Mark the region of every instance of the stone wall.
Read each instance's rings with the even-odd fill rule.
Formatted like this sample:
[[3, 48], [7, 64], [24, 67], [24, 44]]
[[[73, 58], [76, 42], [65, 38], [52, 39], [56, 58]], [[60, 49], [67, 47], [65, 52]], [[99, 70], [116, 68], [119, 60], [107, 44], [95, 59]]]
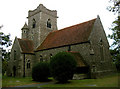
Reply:
[[[34, 55], [32, 54], [25, 54], [25, 76], [33, 76], [31, 75], [32, 73], [32, 68], [34, 64]], [[30, 67], [29, 68], [29, 66], [30, 66]]]
[[[13, 67], [17, 70], [15, 72], [16, 72], [15, 76], [19, 77], [23, 77], [24, 71], [24, 58], [25, 60], [25, 75], [27, 76], [31, 76], [31, 73], [34, 61], [33, 62], [34, 58], [34, 55], [32, 54], [25, 54], [21, 53], [21, 51], [19, 43], [17, 39], [16, 37], [11, 51], [10, 58], [9, 63], [8, 61], [7, 75], [10, 76], [14, 76], [14, 70]], [[27, 61], [30, 60], [30, 68], [27, 68]], [[16, 54], [15, 52], [16, 50]]]
[[58, 52], [67, 51], [68, 49], [68, 47], [63, 47], [59, 48], [53, 49], [41, 51], [35, 53], [35, 60], [40, 62], [40, 58], [42, 58], [39, 56], [42, 56], [43, 60], [46, 60], [44, 61], [49, 60], [50, 60], [51, 54], [54, 55], [58, 53]]
[[[99, 16], [95, 22], [93, 30], [91, 33], [90, 37], [89, 38], [91, 46], [91, 47], [94, 51], [95, 54], [93, 55], [95, 55], [94, 58], [93, 64], [96, 68], [97, 72], [97, 75], [103, 75], [107, 73], [109, 73], [113, 71], [116, 71], [115, 67], [112, 63], [112, 61], [109, 49], [109, 45], [105, 32], [100, 20]], [[101, 43], [102, 45], [102, 49], [103, 47], [102, 51], [104, 52], [101, 52]]]
[[[7, 75], [9, 76], [13, 76], [13, 68], [15, 65], [16, 71], [16, 75], [18, 75], [19, 77], [20, 73], [19, 70], [19, 66], [21, 66], [21, 60], [22, 62], [21, 56], [21, 52], [20, 51], [22, 50], [20, 50], [17, 38], [15, 38], [15, 39], [12, 50], [11, 49], [10, 59], [8, 63]], [[16, 52], [16, 53], [15, 54], [15, 52]], [[16, 57], [15, 58], [15, 56], [16, 56]]]

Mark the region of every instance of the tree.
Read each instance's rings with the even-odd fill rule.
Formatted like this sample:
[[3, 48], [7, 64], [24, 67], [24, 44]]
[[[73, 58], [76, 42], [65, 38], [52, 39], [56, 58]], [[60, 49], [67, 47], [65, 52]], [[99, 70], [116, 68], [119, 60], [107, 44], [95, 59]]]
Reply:
[[[2, 74], [4, 75], [5, 72], [7, 68], [7, 63], [10, 58], [9, 59], [10, 52], [7, 52], [6, 48], [12, 45], [11, 43], [12, 41], [10, 39], [10, 33], [9, 35], [5, 35], [4, 33], [0, 31], [0, 49], [2, 53]], [[0, 26], [0, 30], [2, 27], [4, 26]]]
[[[120, 70], [120, 16], [116, 17], [118, 18], [113, 22], [113, 27], [110, 29], [112, 30], [112, 34], [111, 35], [109, 34], [108, 36], [109, 38], [114, 40], [112, 45], [111, 46], [112, 49], [110, 50], [113, 60], [116, 65], [116, 67], [118, 70], [119, 72]], [[113, 6], [109, 6], [108, 9], [108, 10], [113, 12], [116, 13], [120, 10], [120, 0], [110, 0], [113, 4]]]
[[69, 80], [72, 79], [74, 73], [76, 68], [76, 62], [74, 58], [70, 53], [66, 52], [61, 52], [55, 55], [56, 56], [51, 57], [50, 66], [50, 70], [52, 75], [54, 79], [61, 83], [65, 83]]
[[113, 3], [111, 5], [106, 8], [109, 10], [109, 11], [117, 13], [119, 11], [120, 1], [120, 0], [111, 0], [108, 2]]

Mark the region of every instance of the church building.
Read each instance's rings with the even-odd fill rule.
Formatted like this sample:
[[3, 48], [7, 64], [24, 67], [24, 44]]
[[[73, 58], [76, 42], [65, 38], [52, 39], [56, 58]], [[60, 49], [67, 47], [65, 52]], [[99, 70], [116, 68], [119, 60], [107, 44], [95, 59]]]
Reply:
[[22, 77], [31, 76], [32, 72], [32, 67], [37, 63], [43, 61], [49, 61], [51, 57], [59, 52], [64, 51], [69, 52], [75, 56], [77, 64], [77, 68], [79, 73], [91, 73], [90, 77], [93, 78], [95, 77], [98, 78], [101, 76], [111, 73], [115, 70], [114, 66], [113, 66], [111, 57], [109, 49], [109, 44], [103, 27], [99, 15], [98, 17], [91, 20], [81, 23], [68, 27], [58, 30], [57, 27], [57, 11], [55, 10], [50, 10], [41, 4], [34, 10], [29, 10], [28, 15], [28, 23], [25, 23], [21, 30], [22, 32], [22, 37], [20, 38], [15, 37], [15, 39], [11, 50], [10, 61], [8, 62], [8, 66], [7, 75], [10, 76], [15, 76]]

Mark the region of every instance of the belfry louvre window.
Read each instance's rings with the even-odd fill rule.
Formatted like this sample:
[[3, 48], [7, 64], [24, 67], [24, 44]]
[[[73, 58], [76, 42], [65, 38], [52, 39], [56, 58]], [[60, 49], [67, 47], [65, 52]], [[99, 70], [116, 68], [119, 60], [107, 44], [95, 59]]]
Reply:
[[51, 20], [49, 18], [47, 22], [47, 27], [50, 28], [51, 28]]
[[32, 28], [35, 28], [36, 26], [36, 21], [37, 20], [33, 19]]

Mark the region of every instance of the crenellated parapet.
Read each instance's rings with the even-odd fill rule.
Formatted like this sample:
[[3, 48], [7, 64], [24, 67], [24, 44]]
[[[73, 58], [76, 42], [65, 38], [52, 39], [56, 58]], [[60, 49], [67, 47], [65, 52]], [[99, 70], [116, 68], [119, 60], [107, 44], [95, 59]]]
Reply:
[[29, 10], [28, 14], [28, 18], [35, 15], [36, 14], [40, 12], [43, 12], [49, 15], [57, 18], [57, 11], [55, 10], [50, 10], [46, 8], [43, 4], [41, 4], [34, 10]]

